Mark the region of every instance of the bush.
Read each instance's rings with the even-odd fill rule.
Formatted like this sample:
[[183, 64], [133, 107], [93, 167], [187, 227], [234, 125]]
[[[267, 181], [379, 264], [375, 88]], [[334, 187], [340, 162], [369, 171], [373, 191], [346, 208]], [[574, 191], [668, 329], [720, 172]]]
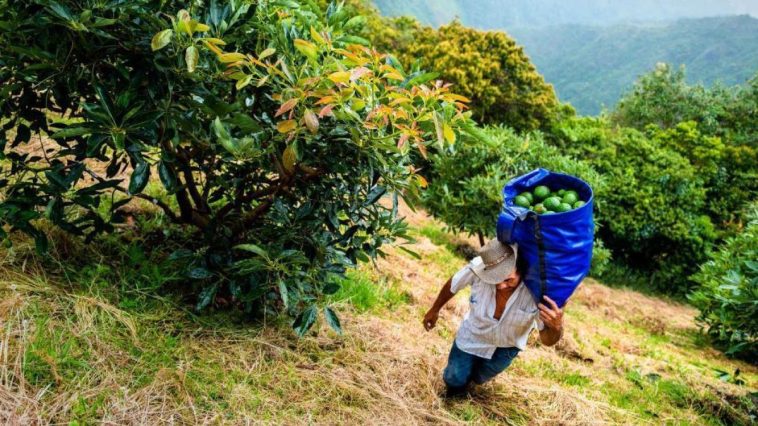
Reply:
[[375, 19], [366, 28], [367, 34], [378, 46], [396, 52], [401, 62], [407, 65], [418, 64], [421, 68], [438, 72], [442, 79], [453, 84], [455, 91], [471, 99], [471, 106], [474, 118], [481, 123], [504, 124], [517, 130], [531, 130], [545, 127], [558, 116], [565, 113], [573, 114], [573, 108], [560, 105], [551, 85], [546, 83], [524, 52], [511, 37], [501, 31], [481, 31], [463, 26], [460, 22], [456, 21], [436, 29], [422, 25], [413, 18]]
[[[394, 208], [377, 203], [387, 193], [412, 198], [424, 180], [414, 173], [412, 158], [455, 140], [457, 123], [462, 119], [460, 98], [440, 84], [421, 85], [428, 79], [406, 77], [393, 58], [378, 53], [352, 32], [360, 20], [333, 3], [323, 10], [309, 2], [262, 1], [253, 3], [211, 1], [188, 12], [179, 8], [185, 2], [95, 2], [28, 0], [2, 4], [0, 32], [5, 48], [0, 51], [2, 134], [0, 237], [8, 237], [3, 229], [20, 230], [35, 237], [41, 251], [46, 241], [37, 224], [43, 217], [64, 230], [91, 239], [124, 221], [125, 211], [138, 198], [153, 204], [183, 233], [167, 232], [181, 248], [170, 256], [180, 264], [197, 297], [197, 309], [205, 308], [221, 293], [251, 312], [282, 311], [298, 316], [294, 324], [301, 334], [314, 324], [322, 294], [337, 291], [336, 278], [357, 261], [381, 255], [381, 245], [405, 234], [405, 225], [397, 219]], [[338, 329], [335, 313], [325, 306], [326, 321]]]
[[687, 85], [684, 66], [676, 69], [666, 63], [659, 63], [654, 70], [642, 76], [635, 84], [632, 90], [621, 98], [611, 114], [614, 123], [642, 130], [651, 123], [665, 130], [685, 121], [696, 121], [709, 130], [709, 134], [719, 128], [719, 121], [723, 115], [725, 103], [731, 96], [730, 91], [718, 85], [710, 90], [701, 85]]
[[[577, 176], [587, 181], [595, 191], [602, 191], [602, 182], [598, 174], [588, 165], [559, 153], [558, 149], [545, 143], [539, 133], [520, 136], [510, 129], [502, 127], [490, 127], [480, 133], [476, 139], [464, 137], [462, 141], [450, 148], [450, 154], [433, 156], [430, 183], [423, 195], [423, 203], [429, 212], [444, 222], [450, 230], [478, 236], [482, 244], [485, 237], [494, 237], [498, 215], [503, 203], [502, 189], [506, 182], [515, 177], [540, 167]], [[596, 244], [597, 261], [593, 266], [595, 273], [600, 273], [609, 259], [609, 254], [601, 244]]]
[[755, 172], [758, 161], [758, 147], [754, 144], [758, 137], [758, 127], [754, 118], [758, 97], [758, 75], [743, 87], [727, 88], [717, 85], [711, 88], [686, 84], [684, 68], [677, 70], [661, 63], [654, 71], [641, 77], [632, 91], [625, 95], [611, 115], [613, 122], [643, 130], [656, 142], [681, 154], [697, 169], [699, 177], [708, 191], [708, 213], [723, 236], [733, 235], [740, 227], [744, 218], [739, 214], [752, 199], [752, 195], [758, 190], [758, 177]]
[[602, 195], [597, 197], [597, 219], [601, 225], [600, 237], [616, 258], [635, 268], [649, 271], [653, 274], [650, 281], [653, 288], [675, 294], [684, 294], [691, 283], [688, 278], [705, 259], [716, 236], [710, 219], [704, 212], [706, 192], [696, 170], [687, 159], [672, 150], [648, 139], [643, 133], [627, 128], [612, 129], [604, 119], [569, 119], [554, 129], [553, 134], [564, 151], [588, 163], [603, 176], [606, 184]]
[[727, 354], [741, 357], [755, 363], [758, 359], [758, 292], [758, 217], [758, 203], [753, 203], [748, 214], [749, 223], [738, 235], [728, 240], [718, 252], [714, 253], [713, 258], [702, 266], [700, 271], [694, 276], [694, 280], [701, 285], [689, 297], [690, 301], [701, 310], [697, 320], [705, 327], [715, 343], [726, 350]]

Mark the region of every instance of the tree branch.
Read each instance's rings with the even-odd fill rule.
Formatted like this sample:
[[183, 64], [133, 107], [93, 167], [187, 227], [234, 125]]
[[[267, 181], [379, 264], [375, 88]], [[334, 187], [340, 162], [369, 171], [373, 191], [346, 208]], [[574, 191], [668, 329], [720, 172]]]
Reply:
[[[135, 194], [130, 194], [128, 190], [120, 186], [115, 186], [114, 189], [118, 191], [133, 197], [143, 199], [148, 201], [157, 206], [161, 208], [166, 216], [174, 223], [181, 223], [176, 215], [166, 203], [156, 198], [141, 193]], [[85, 172], [94, 179], [100, 182], [107, 182], [107, 180], [99, 176], [92, 171], [85, 167]]]

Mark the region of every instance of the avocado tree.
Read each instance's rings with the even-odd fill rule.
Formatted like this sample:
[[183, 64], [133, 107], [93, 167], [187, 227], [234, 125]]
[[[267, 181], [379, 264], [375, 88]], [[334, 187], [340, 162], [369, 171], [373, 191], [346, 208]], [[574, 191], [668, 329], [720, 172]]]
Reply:
[[700, 285], [689, 297], [690, 301], [701, 310], [697, 319], [706, 329], [708, 334], [718, 346], [726, 350], [727, 354], [740, 357], [756, 363], [758, 359], [758, 286], [758, 211], [758, 203], [752, 203], [748, 208], [747, 216], [748, 222], [745, 228], [737, 235], [731, 238], [713, 255], [712, 259], [702, 265], [700, 271], [692, 278]]
[[523, 50], [512, 38], [502, 31], [482, 31], [466, 27], [457, 21], [436, 29], [422, 25], [412, 18], [373, 18], [366, 27], [367, 36], [379, 46], [397, 53], [398, 57], [403, 64], [409, 67], [416, 65], [424, 69], [436, 72], [444, 80], [452, 84], [455, 91], [471, 100], [470, 106], [475, 119], [482, 123], [503, 124], [520, 131], [545, 128], [559, 116], [573, 114], [572, 107], [560, 105], [552, 86], [545, 82]]
[[[41, 252], [47, 244], [39, 222], [45, 220], [88, 241], [124, 220], [124, 210], [138, 201], [154, 205], [170, 225], [167, 232], [180, 248], [170, 256], [180, 265], [197, 298], [197, 309], [206, 307], [221, 293], [252, 312], [277, 311], [296, 315], [295, 326], [301, 335], [312, 326], [321, 307], [329, 324], [339, 330], [339, 321], [331, 308], [320, 305], [321, 295], [337, 290], [334, 277], [358, 261], [382, 255], [381, 245], [405, 235], [406, 225], [396, 217], [397, 196], [413, 199], [423, 181], [415, 172], [412, 160], [454, 140], [464, 105], [448, 87], [402, 71], [392, 57], [377, 52], [351, 32], [357, 20], [334, 2], [323, 9], [311, 2], [261, 0], [257, 2], [211, 1], [182, 10], [183, 1], [98, 2], [22, 0], [0, 5], [0, 79], [3, 83], [0, 99], [2, 161], [0, 165], [0, 237], [7, 240], [7, 231], [22, 231], [34, 237]], [[392, 202], [377, 202], [386, 194]]]

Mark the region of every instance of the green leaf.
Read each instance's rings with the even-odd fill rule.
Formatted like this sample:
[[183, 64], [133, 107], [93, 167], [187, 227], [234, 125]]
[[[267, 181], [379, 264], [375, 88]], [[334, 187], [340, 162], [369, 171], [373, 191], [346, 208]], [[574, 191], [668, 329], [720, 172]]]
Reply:
[[327, 283], [323, 287], [322, 291], [325, 295], [329, 295], [334, 294], [340, 289], [340, 285], [337, 283], [332, 281]]
[[314, 61], [318, 58], [319, 51], [317, 46], [312, 43], [302, 39], [294, 39], [294, 46], [297, 50], [310, 59]]
[[371, 205], [377, 202], [386, 192], [386, 187], [378, 185], [370, 191], [364, 204], [365, 206]]
[[138, 162], [131, 176], [130, 184], [128, 189], [130, 194], [136, 194], [141, 192], [146, 186], [149, 180], [150, 172], [150, 168], [147, 162], [143, 161]]
[[424, 84], [439, 77], [441, 75], [437, 72], [427, 72], [429, 73], [424, 73], [413, 77], [409, 79], [406, 85], [409, 87]]
[[269, 257], [269, 255], [266, 250], [265, 250], [259, 246], [254, 244], [243, 244], [233, 247], [236, 249], [251, 252], [263, 257]]
[[264, 59], [272, 55], [276, 52], [276, 49], [272, 48], [267, 48], [259, 54], [258, 59], [262, 61]]
[[296, 149], [292, 143], [291, 145], [287, 146], [283, 154], [282, 158], [282, 162], [285, 169], [288, 173], [293, 173], [294, 169], [297, 159], [297, 153]]
[[173, 36], [173, 30], [169, 29], [166, 29], [155, 34], [151, 41], [151, 49], [154, 51], [160, 50], [170, 43]]
[[231, 137], [228, 132], [226, 128], [219, 118], [217, 117], [213, 122], [213, 128], [214, 132], [219, 139], [230, 139]]
[[195, 46], [189, 46], [185, 52], [185, 60], [188, 72], [193, 73], [198, 63], [199, 57], [199, 52]]
[[279, 280], [278, 285], [281, 299], [285, 309], [289, 308], [289, 304], [288, 289], [285, 282], [283, 280]]
[[362, 27], [366, 25], [367, 19], [365, 16], [358, 15], [351, 18], [345, 23], [344, 27], [347, 28], [358, 27]]
[[341, 335], [342, 331], [340, 321], [336, 313], [329, 307], [324, 307], [324, 316], [328, 325], [336, 332]]
[[188, 271], [187, 276], [190, 278], [199, 280], [206, 279], [213, 277], [213, 273], [207, 269], [202, 267], [195, 267]]
[[240, 79], [236, 82], [235, 86], [237, 90], [240, 90], [250, 84], [254, 76], [250, 75], [246, 75], [245, 77]]
[[196, 306], [196, 310], [199, 311], [205, 308], [210, 305], [214, 298], [217, 291], [217, 286], [218, 285], [214, 284], [204, 288], [203, 289], [198, 296], [198, 298]]
[[93, 133], [91, 129], [84, 127], [69, 127], [64, 129], [63, 129], [56, 132], [51, 135], [51, 138], [55, 139], [66, 138], [85, 135]]
[[311, 305], [301, 312], [295, 320], [293, 324], [293, 327], [298, 335], [300, 337], [304, 336], [307, 331], [314, 325], [317, 315], [317, 309], [315, 306]]
[[170, 193], [174, 192], [177, 186], [177, 181], [176, 176], [172, 168], [163, 160], [161, 160], [158, 165], [158, 169], [159, 177], [164, 186]]
[[407, 253], [416, 259], [421, 259], [421, 256], [416, 252], [406, 248], [407, 247], [399, 246], [398, 245], [398, 249]]

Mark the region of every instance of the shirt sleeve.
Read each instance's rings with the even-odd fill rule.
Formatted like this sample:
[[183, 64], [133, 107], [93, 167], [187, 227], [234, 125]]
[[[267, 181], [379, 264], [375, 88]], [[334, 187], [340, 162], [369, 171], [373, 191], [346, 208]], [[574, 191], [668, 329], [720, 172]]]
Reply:
[[455, 274], [451, 280], [451, 292], [456, 293], [467, 286], [471, 284], [475, 276], [470, 267], [477, 265], [477, 259], [480, 264], [482, 258], [478, 257], [462, 268]]

